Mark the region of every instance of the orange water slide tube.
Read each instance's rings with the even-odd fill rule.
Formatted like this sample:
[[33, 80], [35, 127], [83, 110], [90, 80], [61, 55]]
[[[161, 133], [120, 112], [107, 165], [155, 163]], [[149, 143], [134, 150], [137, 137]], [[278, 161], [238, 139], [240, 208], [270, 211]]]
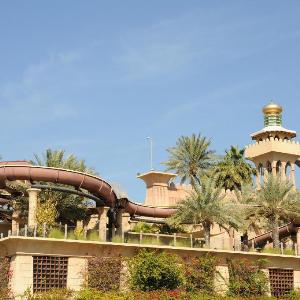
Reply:
[[[84, 173], [75, 171], [57, 168], [40, 166], [34, 166], [25, 161], [5, 161], [0, 163], [0, 188], [5, 188], [5, 184], [6, 180], [12, 181], [17, 180], [27, 180], [32, 182], [36, 181], [56, 183], [73, 186], [77, 189], [83, 189], [98, 197], [104, 201], [106, 206], [113, 207], [115, 206], [118, 199], [111, 185], [99, 177]], [[173, 214], [176, 210], [174, 209], [149, 207], [126, 200], [124, 205], [125, 211], [132, 215], [162, 218], [166, 218]]]

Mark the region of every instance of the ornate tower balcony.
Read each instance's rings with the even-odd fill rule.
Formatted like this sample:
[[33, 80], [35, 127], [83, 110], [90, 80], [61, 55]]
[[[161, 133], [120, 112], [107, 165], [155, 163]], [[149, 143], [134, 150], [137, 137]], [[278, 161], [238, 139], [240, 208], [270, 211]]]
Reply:
[[288, 179], [295, 185], [295, 166], [300, 164], [300, 143], [292, 139], [296, 137], [296, 132], [282, 127], [282, 114], [283, 108], [279, 105], [272, 102], [263, 108], [264, 118], [264, 128], [261, 130], [252, 134], [251, 133], [251, 138], [257, 143], [246, 146], [245, 156], [256, 164], [257, 172], [257, 186], [259, 187], [269, 174], [278, 175], [282, 176], [283, 179]]

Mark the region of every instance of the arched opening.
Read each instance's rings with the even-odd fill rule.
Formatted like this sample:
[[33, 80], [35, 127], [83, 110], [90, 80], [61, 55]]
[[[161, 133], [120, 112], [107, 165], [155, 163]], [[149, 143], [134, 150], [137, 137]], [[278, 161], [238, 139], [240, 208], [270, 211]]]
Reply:
[[286, 178], [287, 180], [291, 180], [291, 163], [289, 162], [288, 161], [285, 168], [285, 172]]
[[280, 160], [278, 162], [277, 160], [276, 167], [276, 173], [277, 175], [281, 175], [281, 172], [282, 164]]
[[260, 185], [263, 185], [264, 179], [264, 168], [262, 164], [260, 163], [258, 167], [258, 171], [259, 175], [258, 173], [259, 177], [259, 181]]
[[275, 137], [275, 141], [276, 139], [279, 140], [279, 136], [277, 134]]
[[272, 166], [270, 161], [269, 160], [266, 164], [266, 168], [269, 174], [273, 173], [272, 172]]

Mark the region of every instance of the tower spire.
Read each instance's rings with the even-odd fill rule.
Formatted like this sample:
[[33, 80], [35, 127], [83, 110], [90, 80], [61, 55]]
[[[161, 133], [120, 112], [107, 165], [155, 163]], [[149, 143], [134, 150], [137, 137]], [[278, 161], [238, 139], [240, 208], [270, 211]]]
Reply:
[[282, 112], [283, 110], [281, 106], [277, 104], [272, 101], [270, 101], [270, 103], [264, 106], [262, 110], [264, 114], [264, 125], [265, 127], [272, 126], [282, 126]]

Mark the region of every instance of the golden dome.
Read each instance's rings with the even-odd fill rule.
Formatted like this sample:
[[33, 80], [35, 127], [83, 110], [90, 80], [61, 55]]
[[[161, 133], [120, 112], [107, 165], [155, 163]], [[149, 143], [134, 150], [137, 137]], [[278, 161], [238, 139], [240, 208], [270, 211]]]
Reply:
[[281, 106], [271, 101], [270, 103], [264, 106], [262, 111], [263, 111], [264, 114], [280, 114], [283, 110]]

